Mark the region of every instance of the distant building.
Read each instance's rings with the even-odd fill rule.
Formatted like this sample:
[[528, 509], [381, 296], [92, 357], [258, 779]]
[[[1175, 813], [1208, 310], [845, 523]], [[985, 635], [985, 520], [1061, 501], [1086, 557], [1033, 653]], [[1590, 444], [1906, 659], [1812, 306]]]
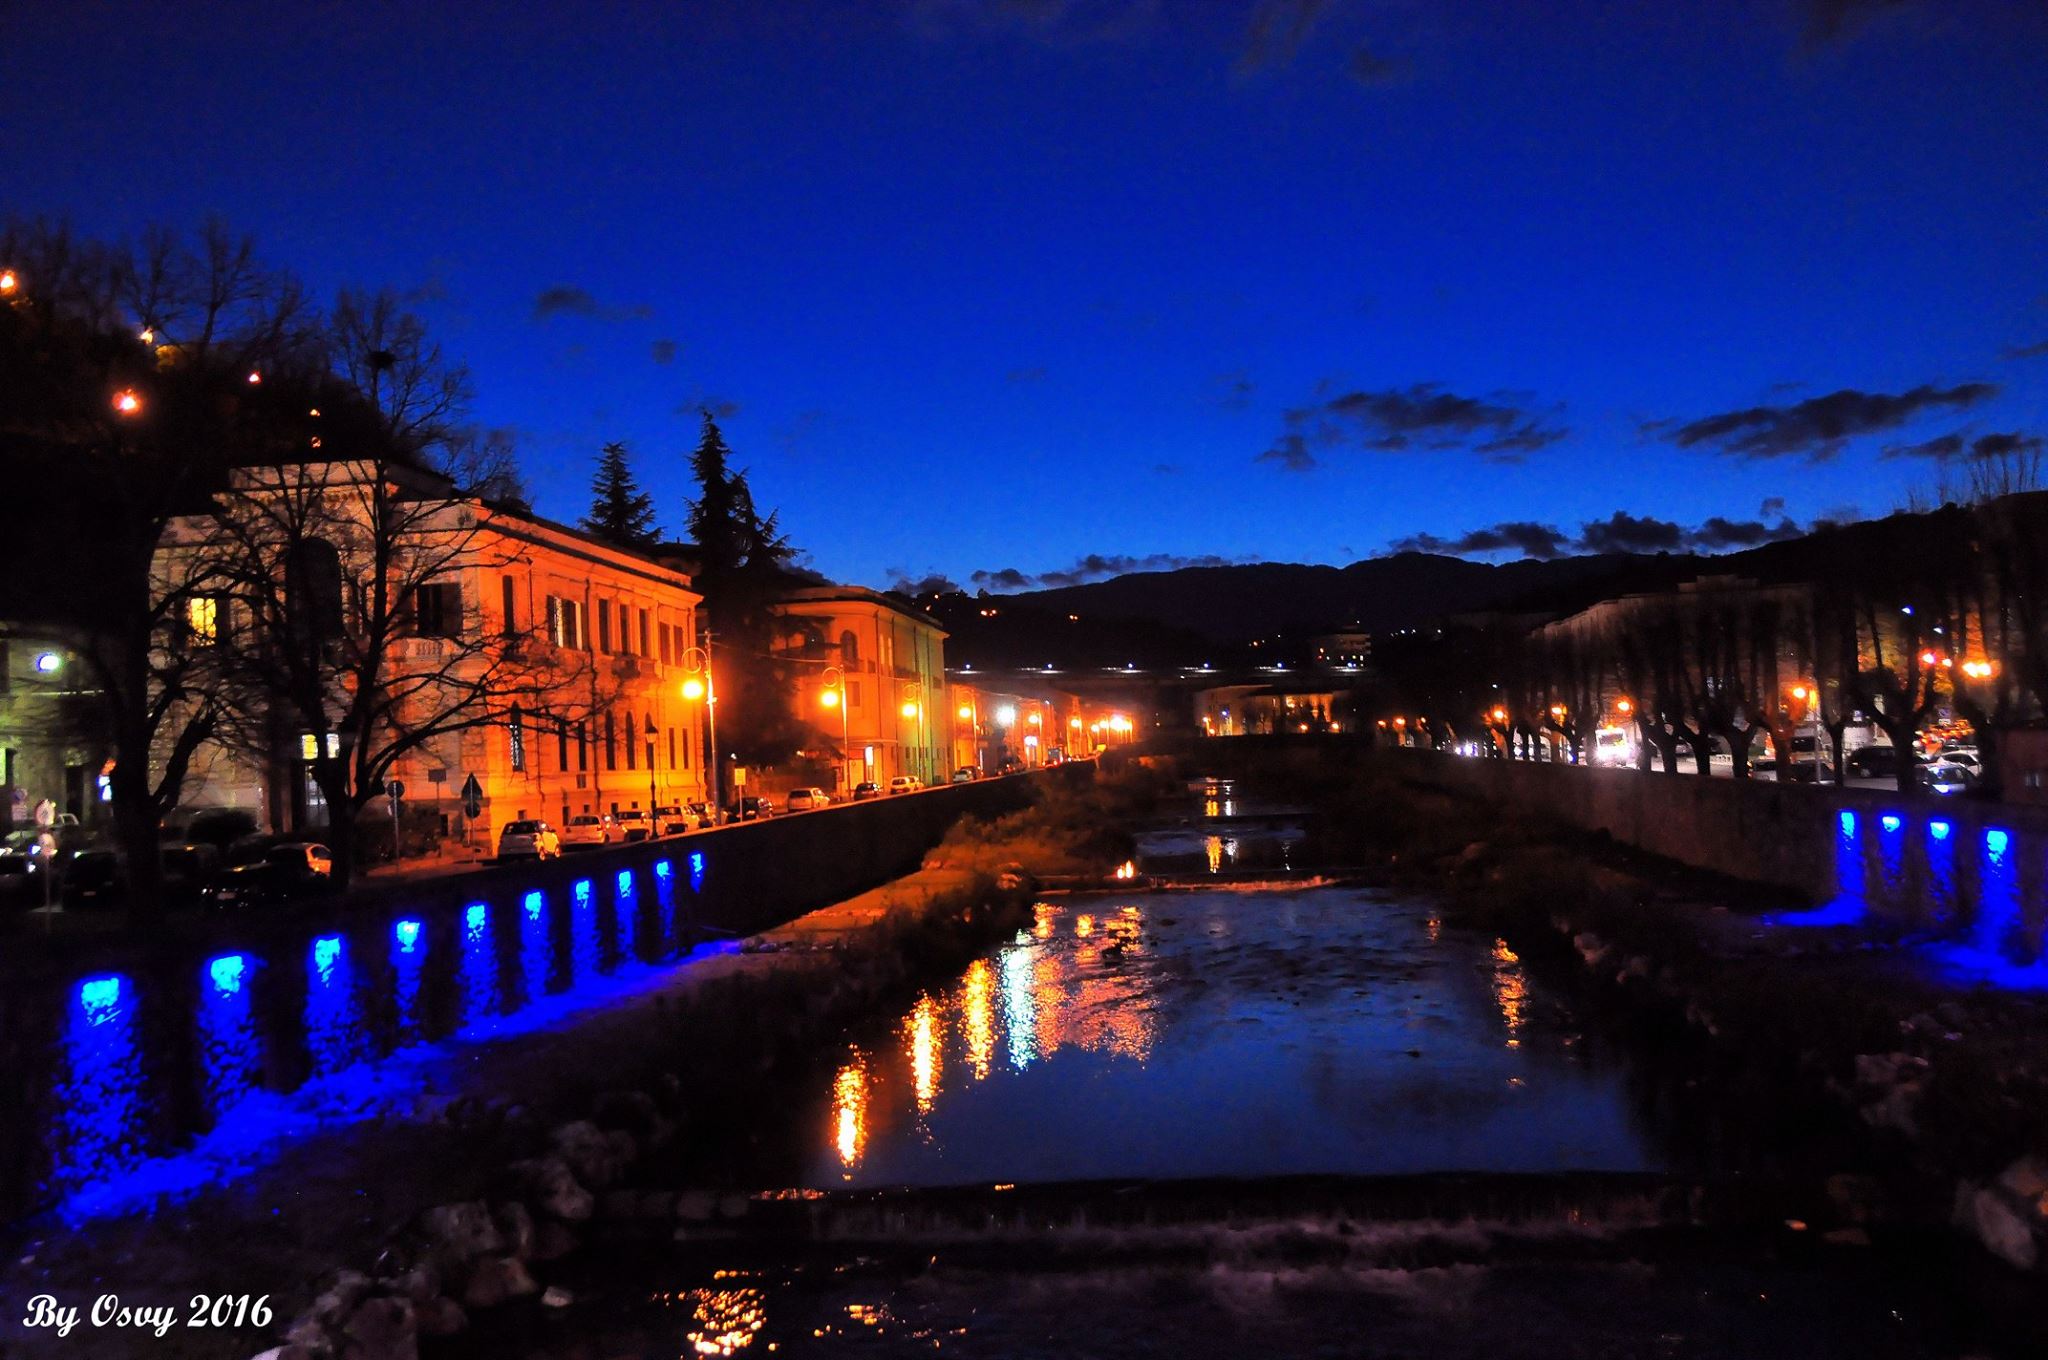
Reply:
[[1364, 668], [1372, 662], [1372, 634], [1353, 624], [1344, 629], [1308, 637], [1307, 644], [1312, 660], [1321, 664]]
[[[817, 751], [839, 750], [839, 756], [814, 762], [833, 777], [829, 792], [839, 793], [864, 780], [885, 784], [896, 775], [914, 775], [930, 783], [942, 781], [952, 769], [953, 739], [943, 647], [947, 635], [930, 614], [901, 598], [862, 587], [829, 585], [790, 590], [775, 606], [779, 614], [803, 622], [811, 637], [793, 636], [789, 656], [800, 669], [793, 701], [799, 714], [818, 731]], [[833, 666], [843, 681], [842, 697], [827, 699], [827, 692], [836, 688]]]
[[1310, 679], [1297, 686], [1278, 683], [1223, 686], [1197, 691], [1194, 697], [1195, 721], [1205, 735], [1226, 736], [1315, 733], [1338, 733], [1349, 729], [1352, 694]]

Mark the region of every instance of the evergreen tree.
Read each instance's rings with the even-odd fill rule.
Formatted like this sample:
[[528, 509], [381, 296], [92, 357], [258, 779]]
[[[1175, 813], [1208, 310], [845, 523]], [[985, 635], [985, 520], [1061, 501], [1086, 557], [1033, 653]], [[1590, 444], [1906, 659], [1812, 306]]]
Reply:
[[592, 485], [593, 505], [580, 526], [588, 533], [622, 547], [644, 549], [658, 541], [652, 497], [637, 485], [628, 464], [626, 445], [615, 440], [602, 447]]
[[718, 732], [724, 758], [749, 766], [777, 766], [817, 736], [792, 710], [798, 671], [783, 645], [792, 634], [807, 635], [807, 625], [777, 615], [773, 605], [788, 589], [812, 581], [794, 567], [795, 553], [773, 516], [759, 514], [744, 472], [731, 468], [731, 453], [716, 422], [706, 412], [700, 441], [690, 460], [700, 493], [690, 505], [686, 522], [700, 562], [693, 586], [705, 596], [704, 616], [713, 635], [719, 701]]

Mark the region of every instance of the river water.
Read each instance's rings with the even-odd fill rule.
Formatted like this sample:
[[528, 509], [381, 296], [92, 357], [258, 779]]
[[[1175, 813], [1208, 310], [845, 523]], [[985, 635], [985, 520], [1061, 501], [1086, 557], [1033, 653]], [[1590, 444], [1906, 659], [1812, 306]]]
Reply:
[[[1338, 884], [1235, 884], [1247, 869], [1294, 867], [1302, 826], [1286, 809], [1247, 803], [1214, 787], [1140, 838], [1140, 867], [1212, 886], [1048, 896], [1027, 927], [903, 1009], [855, 1035], [784, 1114], [799, 1135], [755, 1170], [765, 1191], [923, 1190], [992, 1195], [1065, 1183], [1213, 1179], [1269, 1187], [1295, 1176], [1367, 1177], [1438, 1171], [1556, 1175], [1699, 1170], [1699, 1141], [1651, 1094], [1640, 1054], [1604, 1038], [1503, 939], [1447, 926], [1427, 899]], [[1283, 1222], [1300, 1239], [1276, 1248], [1219, 1219], [1170, 1238], [1110, 1246], [1044, 1237], [937, 1251], [699, 1238], [585, 1264], [569, 1283], [583, 1301], [538, 1333], [477, 1338], [487, 1353], [546, 1357], [895, 1355], [1228, 1357], [1273, 1355], [1468, 1356], [1916, 1356], [1947, 1353], [1929, 1337], [1947, 1328], [1925, 1279], [1903, 1280], [1876, 1257], [1789, 1260], [1690, 1248], [1652, 1266], [1625, 1251], [1556, 1257], [1366, 1245]]]

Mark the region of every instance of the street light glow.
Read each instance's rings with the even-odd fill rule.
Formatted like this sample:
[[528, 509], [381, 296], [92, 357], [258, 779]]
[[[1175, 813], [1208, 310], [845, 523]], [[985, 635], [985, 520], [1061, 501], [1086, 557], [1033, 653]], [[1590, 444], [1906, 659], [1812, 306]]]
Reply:
[[0, 294], [11, 294], [17, 290], [19, 283], [16, 273], [11, 270], [0, 270]]
[[971, 720], [973, 716], [973, 710], [971, 706], [967, 705], [961, 705], [957, 711], [957, 715], [960, 720], [965, 721]]
[[681, 686], [681, 694], [684, 699], [690, 701], [697, 701], [703, 699], [705, 692], [705, 685], [701, 678], [693, 676], [685, 679]]
[[1016, 711], [1013, 705], [1004, 705], [998, 708], [996, 715], [998, 725], [1007, 727], [1013, 725], [1016, 720]]
[[114, 395], [112, 402], [113, 409], [120, 415], [129, 416], [137, 414], [141, 409], [142, 401], [139, 395], [132, 389], [123, 389]]
[[827, 709], [839, 707], [840, 699], [839, 691], [829, 688], [822, 691], [820, 695], [820, 704]]
[[914, 719], [918, 717], [921, 711], [920, 706], [914, 701], [905, 701], [900, 708], [901, 716], [907, 719]]

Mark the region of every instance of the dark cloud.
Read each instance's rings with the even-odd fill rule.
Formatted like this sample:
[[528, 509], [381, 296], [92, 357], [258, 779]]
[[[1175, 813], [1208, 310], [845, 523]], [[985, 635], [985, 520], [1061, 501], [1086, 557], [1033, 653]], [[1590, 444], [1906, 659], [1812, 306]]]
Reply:
[[1801, 0], [1805, 18], [1802, 38], [1808, 46], [1815, 47], [1852, 37], [1870, 20], [1886, 13], [1896, 12], [1912, 7], [1918, 0]]
[[915, 598], [927, 595], [959, 593], [961, 587], [949, 577], [935, 573], [913, 580], [906, 573], [893, 569], [889, 573], [895, 578], [891, 588], [897, 592]]
[[1683, 546], [1688, 538], [1685, 529], [1676, 522], [1637, 516], [1618, 510], [1606, 520], [1589, 522], [1584, 525], [1579, 543], [1586, 551], [1596, 553], [1620, 552], [1624, 553], [1673, 551]]
[[738, 415], [742, 408], [738, 402], [706, 395], [693, 395], [680, 403], [674, 410], [677, 415], [693, 417], [708, 413], [714, 420], [728, 420]]
[[1158, 463], [1153, 465], [1152, 471], [1155, 475], [1170, 476], [1179, 474], [1182, 470], [1178, 465], [1170, 463]]
[[2018, 360], [2048, 355], [2048, 340], [2043, 340], [2036, 343], [2008, 348], [2002, 352], [2002, 357], [2008, 360]]
[[1570, 544], [1570, 537], [1555, 527], [1534, 522], [1502, 522], [1489, 528], [1473, 530], [1453, 540], [1426, 533], [1413, 535], [1391, 544], [1392, 550], [1458, 555], [1481, 554], [1516, 551], [1524, 556], [1546, 560], [1561, 556]]
[[1776, 524], [1767, 524], [1759, 520], [1732, 521], [1716, 515], [1708, 519], [1688, 536], [1686, 546], [1705, 551], [1747, 548], [1798, 537], [1807, 532], [1790, 519], [1781, 516]]
[[1014, 568], [1005, 568], [993, 571], [979, 569], [971, 574], [970, 581], [976, 586], [1001, 590], [1020, 590], [1029, 588], [1035, 583], [1034, 578]]
[[1329, 0], [1261, 0], [1253, 12], [1236, 68], [1241, 76], [1281, 68], [1289, 65], [1329, 6]]
[[1237, 564], [1245, 559], [1208, 554], [1189, 556], [1165, 553], [1157, 553], [1141, 556], [1090, 553], [1077, 560], [1071, 567], [1032, 575], [1010, 567], [994, 571], [978, 570], [969, 577], [974, 585], [1001, 590], [1066, 587], [1136, 572], [1170, 571], [1193, 567], [1217, 567]]
[[651, 342], [650, 353], [654, 364], [665, 366], [671, 364], [677, 356], [679, 347], [677, 342], [671, 339], [658, 339]]
[[536, 322], [543, 322], [558, 316], [574, 316], [594, 320], [609, 322], [645, 319], [652, 315], [652, 309], [644, 304], [620, 307], [602, 304], [585, 288], [567, 285], [556, 285], [542, 290], [535, 298], [532, 316]]
[[1692, 530], [1672, 521], [1618, 511], [1606, 519], [1583, 522], [1576, 537], [1555, 525], [1526, 521], [1507, 521], [1450, 539], [1424, 532], [1391, 543], [1391, 551], [1415, 551], [1465, 556], [1511, 553], [1546, 561], [1573, 553], [1601, 554], [1618, 553], [1639, 554], [1688, 551], [1717, 552], [1753, 547], [1800, 536], [1805, 530], [1786, 517], [1773, 524], [1758, 520], [1733, 521], [1716, 515]]
[[1759, 514], [1765, 517], [1777, 516], [1782, 515], [1786, 505], [1785, 498], [1775, 496], [1765, 498], [1760, 505]]
[[1851, 437], [1897, 428], [1923, 412], [1944, 408], [1963, 409], [1995, 395], [1999, 389], [1992, 383], [1972, 382], [1944, 388], [1924, 384], [1900, 394], [1873, 393], [1847, 389], [1787, 405], [1753, 407], [1704, 417], [1671, 428], [1666, 422], [1645, 426], [1646, 432], [1661, 433], [1681, 447], [1711, 445], [1728, 454], [1755, 459], [1801, 455], [1817, 460], [1833, 457]]
[[1352, 390], [1310, 407], [1287, 410], [1285, 432], [1258, 458], [1292, 471], [1308, 471], [1319, 465], [1317, 451], [1351, 446], [1380, 451], [1401, 451], [1411, 449], [1464, 449], [1500, 462], [1519, 462], [1524, 454], [1564, 439], [1569, 429], [1549, 422], [1555, 412], [1533, 412], [1508, 393], [1482, 398], [1459, 395], [1432, 383], [1372, 392]]
[[1360, 46], [1351, 55], [1346, 64], [1346, 74], [1356, 83], [1369, 89], [1402, 83], [1410, 76], [1411, 66], [1407, 59], [1381, 57], [1365, 46]]
[[1042, 365], [1010, 370], [1006, 376], [1007, 381], [1014, 384], [1033, 383], [1044, 381], [1048, 372]]
[[1965, 455], [1980, 458], [1989, 458], [2039, 452], [2043, 447], [2043, 438], [2016, 432], [1994, 433], [1983, 435], [1971, 440], [1961, 433], [1952, 433], [1915, 444], [1887, 447], [1884, 456], [1888, 458], [1923, 457], [1943, 459]]

